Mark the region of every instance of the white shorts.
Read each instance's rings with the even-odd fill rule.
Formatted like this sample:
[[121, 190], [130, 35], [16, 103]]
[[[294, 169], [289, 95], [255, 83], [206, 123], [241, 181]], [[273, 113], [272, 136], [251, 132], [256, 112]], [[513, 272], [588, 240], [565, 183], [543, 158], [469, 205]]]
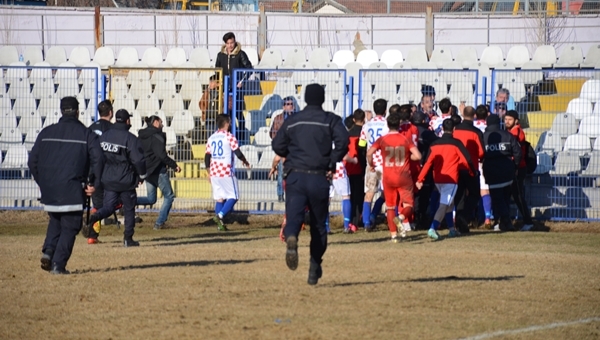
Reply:
[[480, 183], [480, 190], [489, 190], [489, 186], [486, 184], [484, 175], [483, 174], [482, 165], [480, 162], [479, 167], [480, 177], [479, 175]]
[[381, 167], [375, 168], [375, 172], [370, 171], [368, 166], [365, 175], [365, 183], [364, 192], [366, 193], [370, 192], [374, 194], [382, 190], [382, 171]]
[[210, 177], [213, 195], [214, 200], [227, 199], [239, 199], [238, 193], [239, 193], [237, 178], [235, 177]]
[[457, 189], [457, 184], [435, 184], [435, 185], [438, 190], [440, 194], [440, 204], [448, 205], [452, 205]]
[[350, 191], [349, 180], [346, 176], [345, 178], [334, 179], [331, 186], [330, 187], [330, 198], [333, 198], [336, 194], [342, 197], [345, 196], [350, 196]]

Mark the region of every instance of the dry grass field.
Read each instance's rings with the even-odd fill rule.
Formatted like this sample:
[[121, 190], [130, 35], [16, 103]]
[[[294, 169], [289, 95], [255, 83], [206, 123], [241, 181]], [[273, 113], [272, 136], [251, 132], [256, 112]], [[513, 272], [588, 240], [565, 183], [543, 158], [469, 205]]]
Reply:
[[47, 217], [41, 212], [6, 212], [0, 212], [0, 338], [5, 339], [459, 339], [600, 339], [600, 224], [546, 224], [548, 232], [500, 233], [479, 230], [460, 238], [431, 242], [422, 231], [412, 233], [409, 240], [396, 244], [389, 242], [387, 231], [346, 235], [340, 232], [338, 219], [323, 265], [324, 275], [317, 286], [307, 286], [309, 232], [302, 232], [300, 240], [300, 265], [297, 271], [288, 271], [284, 260], [285, 246], [278, 238], [280, 216], [249, 216], [229, 225], [230, 232], [218, 232], [207, 216], [173, 215], [170, 222], [173, 228], [155, 231], [151, 227], [155, 215], [143, 213], [144, 222], [137, 229], [135, 237], [142, 245], [138, 248], [122, 248], [122, 231], [110, 225], [103, 229], [99, 245], [89, 245], [79, 236], [68, 268], [73, 274], [66, 276], [54, 276], [38, 268]]

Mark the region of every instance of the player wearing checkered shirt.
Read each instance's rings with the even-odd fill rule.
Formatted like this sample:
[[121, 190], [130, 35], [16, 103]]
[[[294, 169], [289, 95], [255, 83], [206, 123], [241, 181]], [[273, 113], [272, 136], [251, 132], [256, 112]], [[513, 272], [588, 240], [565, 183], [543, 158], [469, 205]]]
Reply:
[[[351, 220], [352, 209], [350, 197], [351, 192], [349, 179], [344, 162], [338, 162], [336, 165], [336, 170], [333, 176], [332, 183], [330, 187], [330, 199], [334, 197], [336, 193], [342, 197], [342, 211], [344, 222], [344, 234], [353, 233], [357, 231], [357, 227], [350, 222]], [[343, 161], [355, 164], [359, 163], [357, 158], [346, 155], [343, 160]], [[329, 215], [326, 224], [327, 230], [329, 233]]]
[[[371, 212], [371, 203], [375, 194], [379, 191], [382, 173], [382, 160], [380, 152], [376, 152], [373, 157], [374, 172], [368, 167], [365, 174], [365, 197], [363, 205], [363, 223], [366, 231], [371, 231], [372, 226], [371, 216], [380, 212], [374, 208]], [[359, 141], [359, 147], [365, 147], [369, 149], [377, 139], [386, 134], [389, 131], [385, 117], [387, 108], [387, 101], [383, 99], [377, 99], [373, 104], [373, 106], [376, 116], [365, 124], [362, 129]], [[379, 210], [382, 208], [379, 205]]]
[[239, 158], [246, 167], [251, 167], [243, 154], [239, 149], [236, 137], [229, 132], [231, 121], [229, 116], [221, 114], [217, 116], [217, 124], [218, 130], [209, 137], [206, 146], [205, 164], [209, 172], [213, 195], [216, 202], [215, 207], [215, 211], [216, 215], [213, 219], [217, 225], [219, 231], [226, 231], [227, 229], [222, 220], [233, 208], [238, 199], [238, 183], [235, 174], [232, 170], [233, 154]]
[[[404, 221], [413, 214], [414, 199], [413, 196], [413, 187], [414, 185], [411, 174], [411, 166], [410, 161], [420, 161], [421, 155], [417, 147], [414, 142], [406, 138], [403, 134], [399, 133], [400, 123], [400, 113], [390, 114], [387, 120], [389, 131], [386, 135], [378, 139], [367, 152], [367, 159], [369, 163], [371, 171], [375, 171], [374, 158], [374, 154], [379, 151], [384, 160], [382, 164], [383, 170], [383, 186], [385, 198], [387, 219], [392, 241], [397, 243], [397, 228], [401, 228], [401, 237], [406, 237], [406, 231], [403, 227]], [[396, 208], [400, 211], [397, 219]]]

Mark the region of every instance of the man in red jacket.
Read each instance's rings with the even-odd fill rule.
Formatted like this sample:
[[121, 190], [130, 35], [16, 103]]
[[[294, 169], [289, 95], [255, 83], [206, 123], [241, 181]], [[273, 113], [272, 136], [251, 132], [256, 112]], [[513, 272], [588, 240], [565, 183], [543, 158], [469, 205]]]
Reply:
[[460, 235], [454, 227], [453, 215], [454, 197], [456, 193], [459, 174], [459, 170], [468, 170], [471, 176], [475, 173], [469, 154], [463, 144], [452, 136], [454, 128], [454, 124], [452, 120], [448, 119], [442, 123], [443, 131], [442, 137], [431, 144], [430, 151], [425, 164], [419, 175], [416, 185], [418, 189], [421, 189], [429, 171], [433, 169], [433, 177], [435, 185], [440, 194], [440, 204], [434, 216], [434, 218], [427, 235], [434, 240], [440, 239], [440, 235], [436, 231], [441, 223], [442, 218], [445, 218], [449, 231], [448, 237], [456, 237]]
[[524, 181], [527, 174], [525, 155], [527, 151], [525, 134], [519, 123], [519, 116], [517, 111], [513, 110], [510, 110], [505, 113], [504, 121], [506, 130], [510, 132], [518, 141], [521, 147], [521, 154], [523, 155], [519, 163], [516, 179], [512, 184], [511, 194], [523, 218], [524, 225], [520, 231], [530, 231], [533, 227], [533, 223], [530, 210], [524, 196]]
[[[459, 175], [459, 183], [456, 198], [456, 226], [460, 233], [469, 233], [469, 224], [474, 220], [477, 207], [480, 197], [480, 191], [479, 178], [476, 176], [471, 176], [465, 171], [461, 171]], [[469, 154], [474, 169], [479, 169], [479, 164], [482, 160], [484, 156], [483, 139], [483, 134], [478, 128], [474, 126], [475, 110], [472, 106], [468, 106], [463, 109], [463, 121], [454, 128], [453, 137], [462, 142]]]

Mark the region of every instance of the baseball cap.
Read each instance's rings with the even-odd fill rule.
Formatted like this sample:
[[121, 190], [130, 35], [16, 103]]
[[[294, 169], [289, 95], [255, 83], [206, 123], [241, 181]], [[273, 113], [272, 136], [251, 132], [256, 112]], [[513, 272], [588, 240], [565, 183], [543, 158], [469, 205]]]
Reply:
[[519, 119], [519, 115], [517, 111], [513, 110], [510, 110], [506, 112], [505, 116], [507, 116], [511, 117], [515, 119]]
[[78, 100], [74, 97], [65, 97], [61, 99], [60, 106], [61, 111], [77, 111], [79, 107], [79, 103]]
[[116, 122], [118, 122], [125, 123], [131, 116], [128, 111], [124, 109], [121, 109], [116, 112], [115, 117]]

